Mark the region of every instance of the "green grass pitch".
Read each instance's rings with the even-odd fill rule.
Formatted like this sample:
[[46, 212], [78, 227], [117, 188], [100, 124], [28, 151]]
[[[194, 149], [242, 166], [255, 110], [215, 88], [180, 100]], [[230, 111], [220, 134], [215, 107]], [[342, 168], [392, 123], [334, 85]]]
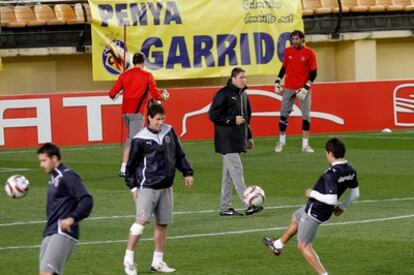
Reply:
[[[195, 170], [193, 189], [185, 190], [181, 174], [177, 173], [174, 189], [175, 208], [174, 223], [170, 228], [164, 257], [166, 262], [177, 270], [178, 274], [314, 274], [296, 248], [296, 240], [292, 239], [280, 257], [274, 257], [261, 243], [262, 236], [278, 237], [288, 224], [293, 211], [305, 202], [304, 193], [306, 188], [311, 187], [328, 166], [323, 149], [325, 141], [334, 135], [313, 135], [310, 142], [316, 151], [313, 155], [300, 152], [301, 137], [290, 135], [284, 152], [279, 154], [274, 153], [275, 138], [257, 138], [255, 149], [242, 156], [246, 185], [259, 185], [267, 192], [264, 212], [248, 217], [219, 217], [218, 212], [222, 159], [220, 155], [215, 153], [212, 141], [182, 142], [188, 157]], [[340, 217], [334, 217], [325, 225], [321, 226], [315, 241], [315, 248], [328, 272], [334, 274], [414, 274], [414, 143], [414, 131], [396, 131], [392, 133], [351, 133], [335, 135], [343, 139], [347, 147], [347, 159], [357, 168], [360, 184], [361, 198]], [[131, 194], [117, 174], [121, 156], [120, 145], [66, 147], [62, 150], [64, 163], [79, 172], [95, 199], [95, 205], [90, 218], [81, 222], [81, 239], [65, 268], [65, 274], [123, 274], [122, 262], [129, 228], [133, 221], [134, 205]], [[44, 173], [37, 161], [36, 149], [0, 150], [0, 177], [3, 183], [12, 174], [23, 174], [31, 181], [30, 193], [24, 199], [14, 200], [7, 197], [3, 190], [0, 194], [0, 274], [37, 274], [39, 246], [45, 218], [46, 193], [49, 176]], [[136, 252], [139, 274], [148, 274], [152, 256], [153, 221], [146, 229]], [[241, 204], [233, 191], [233, 205], [240, 209]], [[29, 170], [16, 172], [15, 168], [24, 168]], [[341, 201], [349, 194], [345, 193]]]

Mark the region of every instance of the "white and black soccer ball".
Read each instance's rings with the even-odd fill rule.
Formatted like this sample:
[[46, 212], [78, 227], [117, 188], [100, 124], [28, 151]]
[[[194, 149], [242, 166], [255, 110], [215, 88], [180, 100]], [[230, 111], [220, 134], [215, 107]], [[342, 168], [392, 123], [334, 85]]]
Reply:
[[248, 187], [247, 187], [243, 194], [244, 200], [244, 201], [249, 207], [252, 206], [256, 206], [258, 207], [263, 205], [265, 198], [265, 193], [263, 189], [261, 187], [257, 186], [250, 186]]
[[8, 196], [12, 198], [21, 198], [25, 196], [28, 193], [29, 189], [29, 182], [24, 176], [18, 175], [14, 175], [10, 177], [9, 177], [5, 183], [5, 190]]

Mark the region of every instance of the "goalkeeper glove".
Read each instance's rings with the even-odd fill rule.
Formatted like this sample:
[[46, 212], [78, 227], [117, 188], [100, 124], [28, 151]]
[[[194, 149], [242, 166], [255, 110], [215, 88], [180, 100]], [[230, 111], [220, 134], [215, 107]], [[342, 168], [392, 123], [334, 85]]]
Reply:
[[166, 101], [168, 100], [170, 95], [169, 94], [167, 90], [165, 89], [164, 89], [162, 94], [162, 98], [165, 102]]
[[302, 88], [297, 90], [296, 93], [296, 97], [300, 100], [304, 100], [308, 94], [310, 89], [310, 85], [308, 84], [304, 84], [306, 85]]
[[279, 95], [281, 95], [283, 91], [283, 89], [280, 83], [281, 79], [280, 78], [276, 78], [278, 79], [275, 82], [274, 88], [274, 92]]

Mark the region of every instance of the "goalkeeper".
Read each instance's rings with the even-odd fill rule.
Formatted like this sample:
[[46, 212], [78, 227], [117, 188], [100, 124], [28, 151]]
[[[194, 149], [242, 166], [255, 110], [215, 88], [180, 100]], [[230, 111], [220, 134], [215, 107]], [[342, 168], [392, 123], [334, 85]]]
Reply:
[[[299, 100], [301, 105], [303, 138], [302, 143], [302, 152], [311, 153], [315, 151], [309, 146], [310, 126], [311, 86], [317, 75], [317, 63], [314, 51], [310, 48], [304, 45], [305, 38], [303, 32], [296, 30], [291, 33], [292, 46], [286, 49], [284, 54], [283, 63], [275, 83], [275, 93], [282, 95], [282, 105], [280, 113], [279, 130], [280, 136], [275, 148], [276, 153], [282, 152], [283, 148], [286, 143], [286, 132], [288, 125], [288, 119], [296, 96]], [[281, 81], [286, 73], [284, 87], [281, 86]]]

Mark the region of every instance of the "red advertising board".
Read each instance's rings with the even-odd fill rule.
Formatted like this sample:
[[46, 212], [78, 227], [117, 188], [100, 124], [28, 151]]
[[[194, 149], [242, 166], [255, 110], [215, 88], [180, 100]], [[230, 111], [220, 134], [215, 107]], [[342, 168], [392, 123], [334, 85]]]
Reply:
[[[108, 97], [106, 92], [87, 92], [83, 93], [47, 94], [20, 96], [0, 96], [0, 146], [4, 148], [33, 147], [45, 142], [51, 141], [60, 145], [77, 145], [118, 143], [127, 135], [121, 120], [121, 97], [114, 102]], [[386, 81], [382, 82], [359, 82], [314, 84], [312, 94], [312, 133], [323, 133], [378, 130], [388, 128], [414, 127], [414, 81]], [[207, 112], [212, 98], [218, 87], [213, 88], [196, 88], [170, 89], [170, 100], [165, 104], [167, 112], [167, 123], [172, 124], [182, 139], [211, 139], [213, 135], [213, 126], [208, 117]], [[250, 86], [248, 92], [253, 112], [251, 124], [254, 136], [269, 136], [276, 135], [281, 101], [281, 97], [272, 92], [273, 86]], [[301, 130], [301, 114], [298, 102], [295, 102], [289, 122], [288, 134], [299, 134]]]

